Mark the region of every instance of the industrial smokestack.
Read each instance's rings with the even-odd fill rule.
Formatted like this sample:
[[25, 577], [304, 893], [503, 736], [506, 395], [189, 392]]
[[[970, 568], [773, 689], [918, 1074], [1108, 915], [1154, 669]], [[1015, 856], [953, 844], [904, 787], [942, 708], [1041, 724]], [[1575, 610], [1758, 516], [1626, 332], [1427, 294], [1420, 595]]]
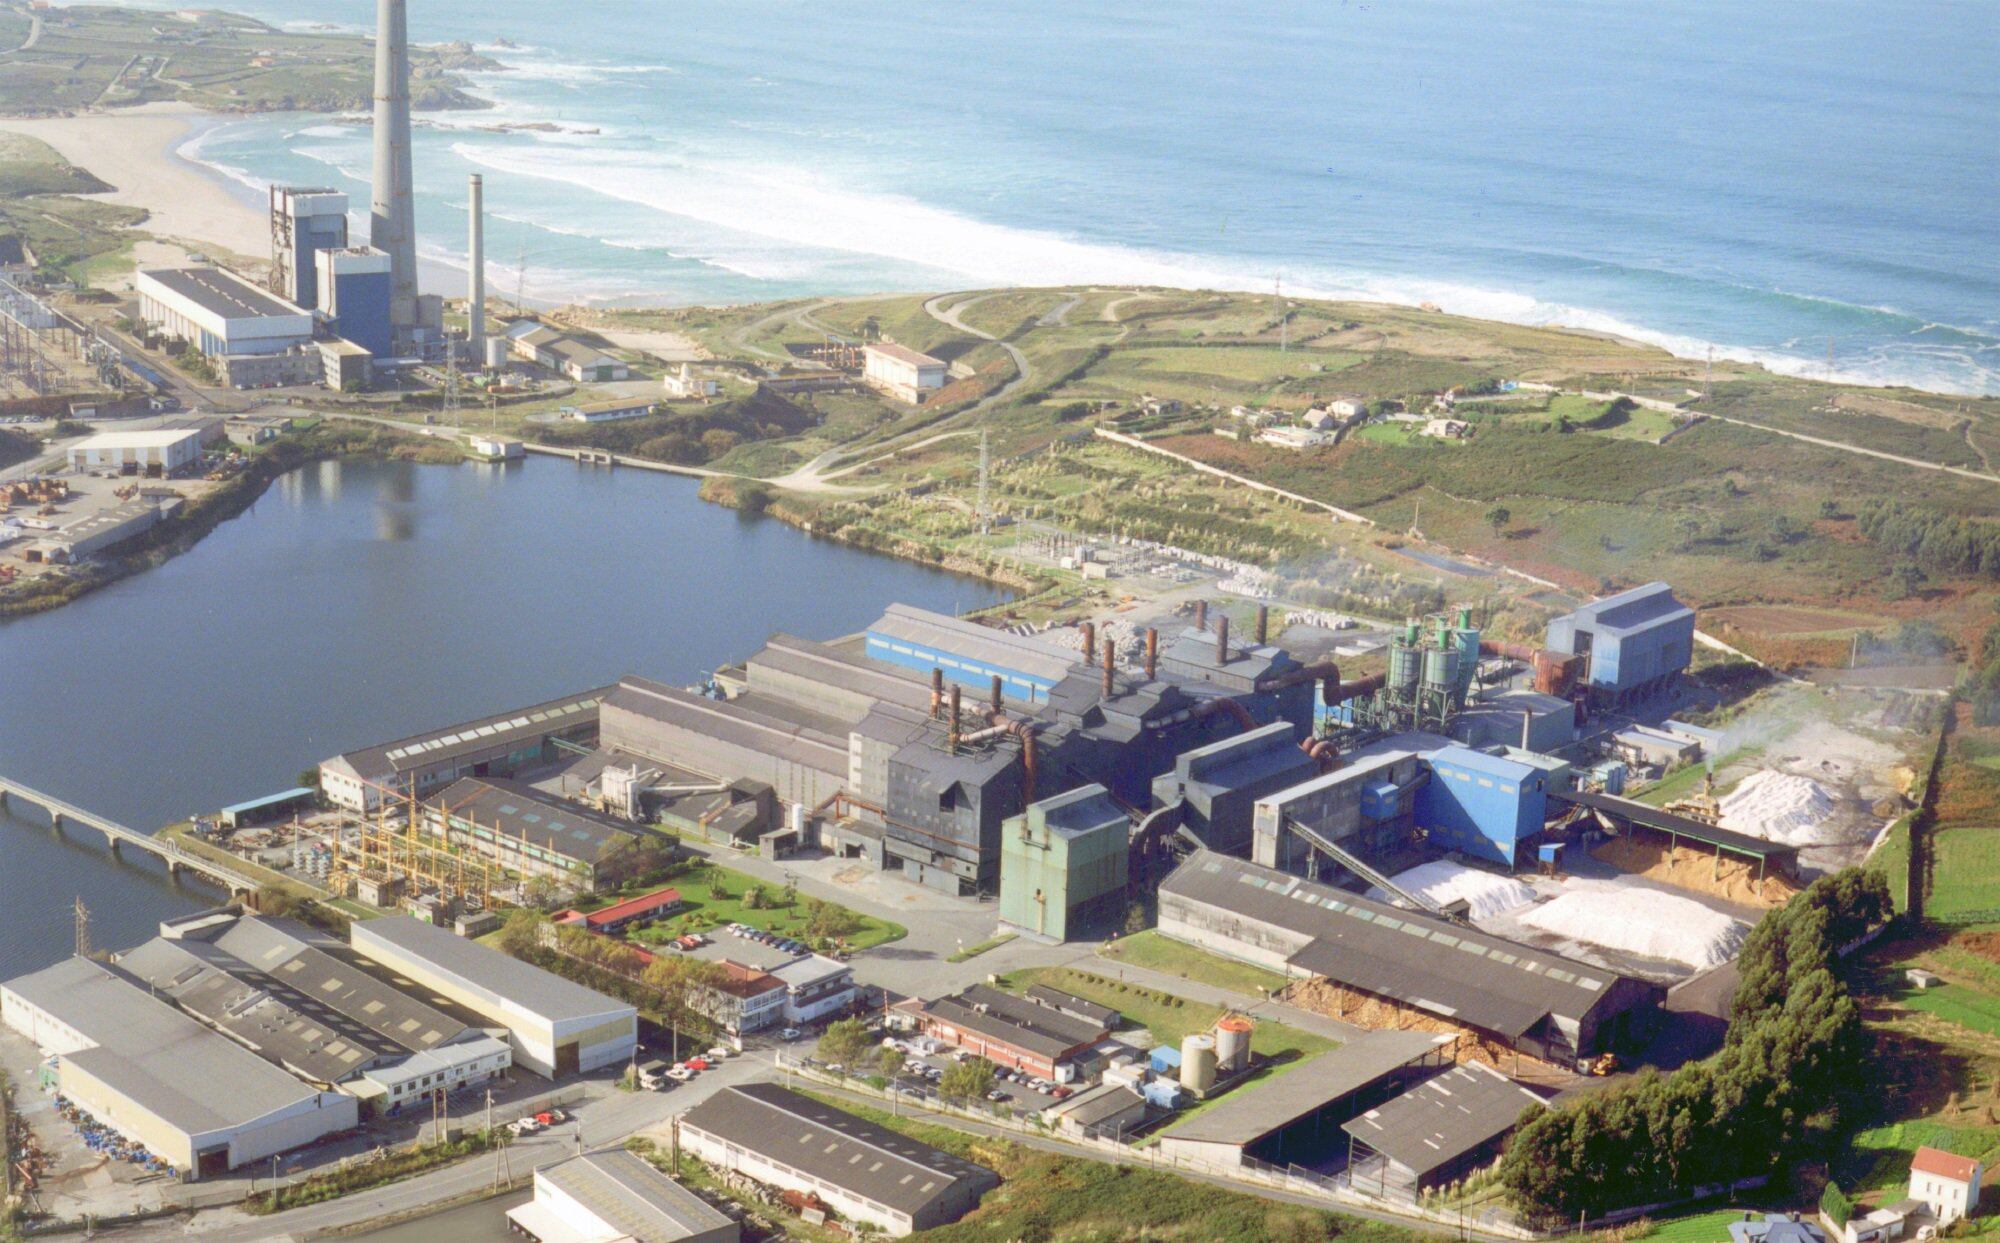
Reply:
[[1262, 647], [1268, 643], [1268, 634], [1269, 612], [1268, 605], [1259, 604], [1256, 614], [1255, 639], [1257, 646]]
[[1115, 653], [1115, 642], [1108, 638], [1103, 645], [1102, 690], [1105, 697], [1110, 697], [1113, 693], [1113, 684]]
[[1081, 624], [1082, 646], [1083, 657], [1086, 664], [1093, 663], [1096, 659], [1095, 630], [1094, 624], [1088, 620]]
[[1230, 659], [1229, 642], [1229, 617], [1225, 614], [1220, 614], [1217, 619], [1216, 634], [1216, 660], [1219, 665], [1226, 665]]
[[1194, 612], [1194, 622], [1197, 630], [1207, 630], [1207, 603], [1205, 599], [1195, 601]]
[[1520, 742], [1520, 749], [1524, 751], [1531, 751], [1533, 716], [1531, 710], [1523, 709]]
[[999, 713], [1003, 707], [1003, 696], [1002, 677], [998, 674], [993, 674], [991, 680], [990, 705], [993, 713]]
[[374, 102], [374, 140], [370, 243], [389, 256], [391, 284], [390, 318], [393, 328], [408, 330], [417, 322], [417, 277], [412, 194], [410, 101], [406, 0], [378, 0]]
[[948, 749], [953, 752], [957, 750], [961, 734], [961, 687], [955, 684], [950, 687], [949, 700]]
[[1158, 648], [1158, 632], [1156, 628], [1148, 628], [1145, 635], [1144, 668], [1146, 678], [1149, 682], [1155, 680], [1156, 672]]
[[485, 270], [483, 236], [483, 176], [474, 172], [469, 178], [468, 197], [469, 209], [468, 342], [472, 363], [476, 367], [485, 365]]
[[934, 720], [938, 717], [943, 706], [944, 696], [944, 681], [941, 667], [934, 667], [931, 672], [930, 718]]

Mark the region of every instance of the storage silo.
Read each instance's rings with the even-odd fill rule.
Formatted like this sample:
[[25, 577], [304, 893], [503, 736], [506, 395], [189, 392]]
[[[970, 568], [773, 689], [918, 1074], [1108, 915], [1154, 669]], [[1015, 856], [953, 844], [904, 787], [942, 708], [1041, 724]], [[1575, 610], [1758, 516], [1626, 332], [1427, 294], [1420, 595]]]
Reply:
[[1215, 1029], [1216, 1054], [1219, 1072], [1225, 1074], [1233, 1074], [1248, 1068], [1253, 1022], [1247, 1016], [1231, 1014], [1219, 1019]]
[[1430, 692], [1449, 693], [1454, 686], [1459, 652], [1450, 648], [1433, 648], [1423, 652], [1423, 673], [1422, 678], [1425, 690]]
[[1180, 1082], [1185, 1089], [1200, 1096], [1213, 1089], [1217, 1075], [1216, 1041], [1211, 1035], [1195, 1033], [1185, 1037], [1182, 1044], [1182, 1063], [1180, 1069]]
[[1389, 657], [1387, 685], [1401, 697], [1406, 699], [1414, 694], [1420, 675], [1419, 667], [1420, 655], [1416, 647], [1399, 643], [1391, 646]]

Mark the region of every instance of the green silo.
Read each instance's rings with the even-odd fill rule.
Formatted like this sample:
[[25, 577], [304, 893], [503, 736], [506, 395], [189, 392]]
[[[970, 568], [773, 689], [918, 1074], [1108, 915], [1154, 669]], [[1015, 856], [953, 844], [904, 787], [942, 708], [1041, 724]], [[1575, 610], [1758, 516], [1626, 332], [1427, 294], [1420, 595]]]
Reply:
[[1031, 804], [1023, 814], [1006, 819], [1002, 830], [1000, 917], [1003, 924], [1055, 942], [1116, 929], [1126, 902], [1129, 818], [1100, 785], [1092, 784]]

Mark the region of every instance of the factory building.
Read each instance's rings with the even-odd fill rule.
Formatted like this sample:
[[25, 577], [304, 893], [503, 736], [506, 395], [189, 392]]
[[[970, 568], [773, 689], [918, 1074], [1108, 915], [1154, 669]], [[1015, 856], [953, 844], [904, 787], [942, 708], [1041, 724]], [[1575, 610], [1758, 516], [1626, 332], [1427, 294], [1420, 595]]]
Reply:
[[67, 451], [68, 466], [71, 471], [113, 470], [156, 477], [179, 474], [200, 463], [205, 436], [199, 428], [166, 428], [146, 431], [117, 430], [97, 433], [69, 447]]
[[1376, 998], [1444, 1019], [1522, 1052], [1565, 1067], [1618, 1045], [1642, 1026], [1662, 995], [1656, 986], [1473, 929], [1431, 914], [1385, 903], [1209, 851], [1197, 851], [1160, 885], [1159, 931], [1168, 937], [1293, 976], [1322, 978], [1362, 998]]
[[504, 332], [510, 349], [516, 358], [561, 374], [576, 383], [624, 381], [629, 378], [629, 368], [621, 361], [558, 330], [530, 320], [523, 320], [509, 326]]
[[1668, 687], [1691, 664], [1695, 621], [1695, 612], [1675, 599], [1668, 583], [1654, 582], [1593, 602], [1549, 622], [1546, 647], [1559, 654], [1588, 657], [1586, 684], [1594, 698], [1616, 705], [1653, 694]]
[[205, 357], [229, 386], [242, 388], [311, 383], [320, 375], [320, 364], [311, 348], [314, 330], [311, 312], [290, 304], [232, 274], [213, 267], [141, 270], [134, 279], [142, 318], [153, 329], [186, 342]]
[[1000, 1181], [995, 1173], [774, 1084], [757, 1083], [725, 1087], [681, 1116], [678, 1135], [683, 1148], [726, 1175], [741, 1175], [777, 1189], [816, 1195], [845, 1221], [868, 1224], [896, 1238], [946, 1225], [969, 1213]]
[[1505, 692], [1492, 698], [1468, 704], [1450, 724], [1452, 737], [1475, 749], [1507, 746], [1539, 753], [1552, 753], [1570, 745], [1576, 739], [1576, 705], [1572, 700], [1526, 690]]
[[349, 245], [347, 194], [330, 188], [273, 186], [269, 190], [269, 213], [272, 236], [272, 290], [294, 306], [309, 309], [320, 305], [318, 255], [322, 251], [343, 249]]
[[1259, 632], [1253, 645], [1232, 644], [1227, 616], [1217, 616], [1212, 630], [1199, 627], [1186, 629], [1160, 651], [1156, 667], [1165, 678], [1186, 684], [1203, 683], [1231, 696], [1254, 699], [1259, 719], [1290, 721], [1302, 737], [1313, 729], [1315, 716], [1315, 678], [1321, 674], [1336, 672], [1330, 667], [1310, 671], [1283, 649], [1267, 643], [1262, 634], [1266, 614], [1259, 612]]
[[532, 1200], [507, 1211], [511, 1230], [535, 1243], [739, 1243], [740, 1225], [634, 1153], [615, 1147], [573, 1156], [535, 1170]]
[[1004, 695], [1029, 702], [1045, 702], [1050, 691], [1079, 664], [1076, 652], [1044, 640], [1023, 636], [900, 604], [893, 604], [866, 632], [866, 653], [871, 658], [926, 674], [941, 669], [946, 680], [986, 693], [993, 676], [1001, 677]]
[[1546, 819], [1547, 775], [1542, 769], [1516, 760], [1452, 745], [1431, 755], [1427, 761], [1433, 778], [1418, 788], [1416, 811], [1418, 824], [1425, 829], [1432, 845], [1514, 868], [1521, 842], [1540, 831]]
[[1345, 1148], [1340, 1123], [1393, 1096], [1403, 1086], [1448, 1064], [1452, 1037], [1419, 1031], [1381, 1030], [1364, 1032], [1282, 1078], [1272, 1077], [1231, 1091], [1215, 1105], [1159, 1134], [1157, 1146], [1162, 1156], [1178, 1164], [1223, 1171], [1244, 1167], [1247, 1160], [1275, 1165], [1316, 1164], [1332, 1149]]
[[1461, 1180], [1499, 1158], [1501, 1145], [1527, 1109], [1545, 1103], [1542, 1097], [1481, 1062], [1464, 1062], [1345, 1122], [1342, 1129], [1353, 1139], [1348, 1176], [1356, 1188], [1404, 1198]]
[[1104, 1025], [1029, 998], [1023, 998], [983, 985], [974, 985], [960, 993], [925, 1001], [914, 998], [900, 1006], [923, 1034], [1007, 1068], [1065, 1084], [1076, 1078], [1076, 1063], [1109, 1033]]
[[140, 535], [157, 524], [165, 514], [159, 502], [141, 498], [104, 509], [73, 522], [36, 541], [25, 550], [23, 559], [58, 564], [72, 564]]
[[627, 676], [605, 695], [601, 712], [600, 745], [724, 780], [746, 777], [769, 784], [787, 802], [815, 807], [840, 791], [848, 771], [848, 729], [845, 722], [771, 696], [748, 696], [735, 700], [716, 700], [640, 677]]
[[864, 346], [863, 381], [899, 401], [920, 405], [926, 396], [944, 387], [949, 367], [944, 361], [895, 343], [879, 342]]
[[389, 255], [369, 247], [325, 249], [315, 254], [317, 301], [313, 305], [335, 334], [367, 350], [374, 359], [387, 359], [394, 356], [394, 327], [390, 319], [392, 274]]
[[1059, 942], [1117, 928], [1125, 907], [1131, 819], [1094, 782], [1031, 804], [1023, 814], [1005, 820], [1001, 839], [1000, 922], [1031, 935]]
[[317, 1090], [186, 1015], [116, 968], [83, 958], [75, 958], [0, 985], [0, 1021], [34, 1043], [54, 1064], [58, 1091], [82, 1111], [196, 1179], [221, 1175], [358, 1126], [360, 1109], [354, 1096]]
[[1250, 850], [1255, 807], [1259, 799], [1309, 780], [1320, 773], [1320, 765], [1295, 743], [1299, 730], [1288, 721], [1280, 721], [1180, 753], [1172, 771], [1153, 779], [1152, 804], [1156, 809], [1180, 805], [1180, 823], [1210, 848], [1234, 854], [1247, 854]]
[[1408, 840], [1415, 820], [1418, 789], [1430, 778], [1424, 758], [1449, 742], [1433, 735], [1407, 733], [1345, 755], [1336, 769], [1258, 799], [1253, 807], [1251, 858], [1261, 866], [1311, 873], [1326, 864], [1339, 862], [1329, 849], [1370, 857], [1387, 854]]
[[513, 1064], [508, 1044], [388, 985], [354, 964], [347, 946], [292, 922], [244, 915], [232, 907], [163, 922], [160, 936], [118, 956], [117, 967], [188, 1014], [301, 1079], [357, 1096], [371, 1112], [387, 1112], [437, 1087], [453, 1089], [492, 1079]]
[[461, 776], [507, 777], [546, 765], [561, 757], [557, 743], [589, 745], [598, 735], [600, 701], [606, 690], [593, 691], [431, 731], [333, 757], [319, 764], [321, 790], [336, 806], [363, 813], [375, 810], [385, 796], [426, 798]]
[[424, 808], [423, 823], [430, 835], [443, 838], [452, 850], [470, 851], [521, 877], [544, 877], [585, 893], [619, 886], [629, 876], [643, 831], [582, 805], [545, 794], [528, 784], [504, 779], [465, 776], [450, 785]]
[[635, 1051], [637, 1018], [635, 1008], [494, 950], [407, 916], [395, 916], [353, 923], [350, 933], [352, 949], [387, 971], [507, 1029], [515, 1063], [551, 1079], [629, 1062]]

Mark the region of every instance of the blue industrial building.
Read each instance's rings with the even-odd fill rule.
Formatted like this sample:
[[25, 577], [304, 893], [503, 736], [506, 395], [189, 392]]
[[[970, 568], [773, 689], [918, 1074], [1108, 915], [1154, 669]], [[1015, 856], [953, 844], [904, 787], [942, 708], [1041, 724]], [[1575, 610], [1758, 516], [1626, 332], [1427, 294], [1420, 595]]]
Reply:
[[319, 314], [339, 336], [367, 350], [376, 360], [393, 357], [394, 335], [391, 317], [392, 274], [387, 253], [367, 247], [320, 251], [316, 256]]
[[924, 671], [941, 670], [945, 679], [987, 694], [994, 676], [1000, 676], [1005, 696], [1034, 704], [1048, 701], [1050, 691], [1079, 664], [1079, 653], [1041, 639], [1023, 636], [900, 604], [892, 604], [865, 634], [866, 656], [894, 665]]
[[1416, 824], [1428, 830], [1431, 844], [1512, 868], [1520, 843], [1540, 830], [1545, 822], [1549, 774], [1545, 769], [1524, 762], [1451, 745], [1427, 757], [1432, 778], [1419, 789], [1416, 807]]
[[274, 265], [277, 291], [296, 307], [311, 311], [319, 305], [317, 256], [320, 251], [343, 249], [349, 245], [347, 195], [335, 189], [273, 186], [270, 191]]
[[1549, 622], [1546, 647], [1564, 655], [1585, 654], [1589, 659], [1586, 683], [1594, 698], [1616, 704], [1640, 698], [1664, 689], [1691, 664], [1695, 618], [1694, 611], [1675, 599], [1667, 583], [1655, 582], [1598, 600]]

